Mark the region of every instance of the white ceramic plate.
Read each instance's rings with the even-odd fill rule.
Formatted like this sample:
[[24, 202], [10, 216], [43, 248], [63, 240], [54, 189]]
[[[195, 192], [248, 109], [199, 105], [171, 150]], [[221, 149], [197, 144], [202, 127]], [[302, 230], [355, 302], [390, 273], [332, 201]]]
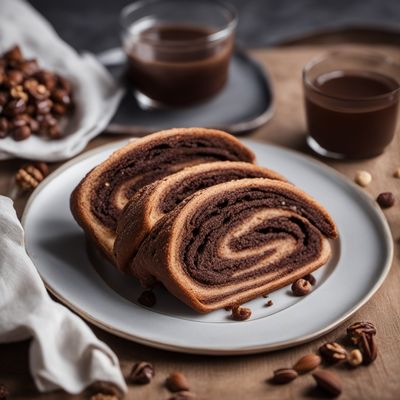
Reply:
[[316, 272], [317, 284], [310, 295], [300, 298], [293, 297], [288, 287], [270, 294], [274, 306], [265, 307], [266, 299], [259, 298], [249, 303], [253, 313], [250, 321], [236, 322], [229, 319], [229, 312], [221, 310], [205, 315], [200, 315], [188, 308], [162, 289], [158, 289], [156, 308], [148, 309], [135, 302], [141, 290], [133, 278], [123, 276], [97, 256], [89, 258], [83, 232], [72, 218], [69, 208], [69, 197], [72, 190], [89, 170], [103, 160], [122, 143], [115, 144], [97, 149], [67, 163], [44, 181], [31, 197], [23, 217], [27, 250], [48, 288], [54, 295], [85, 319], [114, 334], [151, 346], [183, 352], [210, 354], [242, 354], [259, 352], [292, 346], [322, 335], [341, 323], [365, 303], [381, 285], [390, 268], [393, 250], [390, 231], [383, 215], [372, 199], [333, 170], [316, 161], [291, 151], [265, 144], [243, 140], [255, 152], [259, 164], [276, 170], [320, 201], [330, 212], [339, 229], [340, 239], [333, 244], [333, 260]]

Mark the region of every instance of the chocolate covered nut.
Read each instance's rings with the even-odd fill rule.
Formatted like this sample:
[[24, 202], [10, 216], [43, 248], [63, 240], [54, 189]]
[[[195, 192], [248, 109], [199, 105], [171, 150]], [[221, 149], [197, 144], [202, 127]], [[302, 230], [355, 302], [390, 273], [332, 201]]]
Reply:
[[233, 306], [232, 309], [232, 314], [231, 316], [233, 320], [238, 321], [243, 321], [249, 319], [251, 315], [252, 314], [251, 309], [245, 307], [237, 306]]
[[0, 113], [1, 111], [1, 107], [3, 107], [7, 102], [9, 97], [8, 93], [4, 91], [0, 91]]
[[147, 362], [139, 362], [134, 364], [127, 380], [131, 383], [138, 384], [142, 385], [150, 383], [155, 374], [155, 371], [153, 365]]
[[396, 169], [393, 174], [393, 177], [398, 178], [400, 178], [400, 167]]
[[291, 289], [293, 293], [293, 295], [298, 296], [304, 296], [308, 294], [311, 290], [311, 283], [308, 281], [304, 279], [299, 279], [293, 283], [291, 287]]
[[71, 84], [68, 80], [61, 76], [58, 76], [57, 79], [57, 83], [58, 87], [64, 90], [69, 94], [72, 92], [72, 88]]
[[313, 274], [308, 274], [302, 278], [305, 279], [307, 281], [313, 286], [315, 285], [317, 281]]
[[298, 377], [298, 373], [294, 369], [290, 368], [281, 368], [274, 371], [274, 376], [273, 374], [272, 382], [276, 384], [285, 384], [291, 382], [297, 378]]
[[29, 125], [29, 121], [30, 119], [29, 115], [25, 114], [20, 114], [10, 121], [13, 128], [17, 128], [22, 126]]
[[54, 103], [52, 109], [52, 111], [56, 114], [61, 116], [65, 114], [67, 111], [67, 107], [62, 104], [58, 103]]
[[3, 138], [7, 136], [8, 134], [9, 129], [9, 125], [8, 120], [4, 117], [0, 117], [0, 138]]
[[31, 117], [30, 117], [28, 122], [32, 133], [37, 133], [39, 129], [39, 124], [37, 120]]
[[347, 352], [344, 348], [344, 347], [339, 344], [335, 342], [330, 342], [332, 343], [326, 343], [319, 348], [320, 353], [322, 356], [327, 362], [334, 363], [341, 361], [346, 360], [347, 356]]
[[34, 74], [39, 71], [39, 66], [36, 60], [32, 59], [31, 60], [27, 60], [20, 63], [19, 68], [23, 75], [24, 75], [27, 77], [28, 77]]
[[178, 372], [174, 372], [170, 374], [165, 383], [166, 387], [172, 392], [176, 392], [185, 391], [189, 390], [189, 384], [186, 378], [182, 373]]
[[42, 70], [37, 73], [33, 76], [41, 83], [44, 84], [49, 91], [51, 91], [55, 88], [57, 83], [57, 79], [55, 75], [49, 71], [45, 70]]
[[67, 106], [70, 105], [71, 101], [71, 99], [69, 95], [65, 90], [61, 89], [57, 89], [53, 92], [52, 93], [52, 99], [56, 102]]
[[50, 112], [52, 107], [53, 103], [50, 99], [45, 99], [38, 101], [36, 104], [36, 112], [40, 114], [46, 114]]
[[379, 194], [376, 200], [380, 207], [383, 208], [389, 208], [393, 206], [395, 202], [395, 198], [392, 192], [384, 192], [380, 194]]
[[23, 81], [24, 77], [21, 71], [17, 70], [9, 70], [6, 75], [5, 82], [6, 85], [10, 87], [12, 87], [21, 84]]
[[318, 370], [312, 374], [316, 382], [318, 387], [323, 391], [332, 396], [336, 397], [340, 395], [342, 391], [342, 386], [338, 376], [334, 373], [330, 371], [324, 370]]
[[145, 292], [144, 290], [138, 298], [138, 302], [143, 305], [147, 307], [153, 307], [156, 303], [156, 298], [155, 293], [149, 290], [146, 290]]
[[20, 46], [14, 46], [14, 47], [4, 53], [4, 58], [9, 61], [22, 61], [23, 59], [22, 53], [19, 47]]
[[61, 130], [58, 122], [57, 119], [52, 116], [52, 114], [48, 113], [46, 114], [42, 114], [37, 116], [37, 120], [39, 125], [37, 131], [40, 136], [46, 137], [52, 139], [57, 139], [61, 137]]
[[25, 140], [29, 138], [31, 135], [31, 131], [29, 127], [25, 125], [25, 126], [18, 127], [13, 129], [12, 130], [11, 132], [14, 139], [14, 140], [19, 141]]
[[8, 116], [12, 117], [25, 112], [26, 110], [26, 103], [23, 99], [19, 98], [12, 100], [8, 102], [4, 109], [4, 114]]
[[57, 124], [48, 128], [47, 135], [50, 139], [59, 139], [61, 136], [61, 130], [58, 124], [57, 122]]
[[321, 359], [322, 358], [315, 354], [310, 353], [302, 357], [297, 361], [293, 367], [293, 369], [297, 371], [299, 374], [303, 374], [315, 369], [316, 368], [321, 364]]

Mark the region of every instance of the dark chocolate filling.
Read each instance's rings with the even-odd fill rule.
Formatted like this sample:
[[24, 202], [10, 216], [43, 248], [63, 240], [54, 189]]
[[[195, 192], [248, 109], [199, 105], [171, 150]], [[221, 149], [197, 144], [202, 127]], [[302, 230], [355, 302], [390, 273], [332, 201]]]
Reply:
[[268, 175], [260, 169], [241, 169], [235, 168], [225, 169], [207, 171], [187, 177], [182, 181], [178, 182], [167, 191], [161, 201], [160, 210], [165, 214], [171, 211], [186, 198], [199, 190], [213, 186], [217, 184], [239, 179], [248, 178], [265, 177]]
[[100, 177], [91, 198], [92, 212], [103, 224], [113, 230], [116, 230], [117, 219], [121, 211], [112, 201], [113, 195], [120, 189], [120, 185], [127, 180], [137, 177], [140, 178], [124, 194], [127, 199], [144, 186], [175, 172], [188, 164], [194, 165], [199, 163], [225, 160], [236, 161], [251, 161], [247, 153], [240, 152], [236, 145], [221, 138], [190, 138], [174, 137], [158, 143], [148, 143], [126, 154]]
[[[196, 281], [205, 285], [225, 285], [240, 279], [234, 276], [235, 272], [244, 271], [257, 264], [267, 255], [272, 255], [273, 250], [262, 251], [258, 254], [238, 259], [222, 259], [218, 257], [217, 252], [221, 238], [228, 232], [239, 226], [245, 219], [258, 211], [267, 208], [274, 208], [296, 210], [296, 214], [303, 216], [310, 222], [306, 223], [296, 215], [276, 217], [262, 221], [248, 233], [238, 238], [232, 238], [228, 246], [233, 250], [237, 251], [259, 247], [274, 240], [289, 237], [293, 238], [296, 244], [295, 249], [290, 254], [286, 254], [275, 263], [268, 263], [264, 266], [242, 274], [240, 280], [245, 280], [260, 276], [272, 271], [285, 275], [319, 257], [322, 247], [321, 232], [329, 237], [334, 235], [332, 226], [318, 210], [307, 203], [293, 193], [282, 189], [261, 187], [259, 188], [244, 188], [235, 192], [216, 196], [208, 204], [197, 211], [188, 222], [186, 228], [187, 233], [181, 244], [181, 261], [187, 274]], [[218, 299], [214, 298], [206, 301], [214, 301]]]

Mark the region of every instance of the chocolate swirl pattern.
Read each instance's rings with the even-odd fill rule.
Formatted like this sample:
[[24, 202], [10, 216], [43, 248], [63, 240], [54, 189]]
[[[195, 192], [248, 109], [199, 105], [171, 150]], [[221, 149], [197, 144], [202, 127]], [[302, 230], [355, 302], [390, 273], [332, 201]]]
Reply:
[[223, 160], [254, 162], [254, 154], [232, 136], [222, 131], [200, 128], [181, 128], [162, 131], [132, 142], [115, 152], [105, 161], [88, 173], [71, 195], [71, 210], [76, 220], [81, 226], [89, 237], [113, 263], [113, 250], [117, 221], [121, 211], [131, 197], [144, 186], [186, 167], [206, 162], [225, 161]]
[[262, 178], [237, 180], [213, 186], [198, 192], [185, 200], [172, 211], [157, 222], [151, 232], [143, 242], [131, 264], [131, 271], [145, 287], [149, 287], [160, 281], [172, 294], [197, 311], [207, 312], [224, 307], [242, 303], [287, 285], [320, 267], [329, 259], [331, 252], [329, 240], [337, 237], [336, 227], [328, 213], [311, 197], [287, 182]]
[[221, 183], [239, 179], [262, 177], [272, 179], [285, 180], [282, 176], [271, 170], [244, 162], [221, 161], [221, 162], [206, 163], [190, 167], [148, 185], [135, 194], [124, 209], [118, 221], [117, 234], [114, 246], [115, 259], [119, 268], [124, 271], [128, 270], [130, 260], [134, 257], [140, 245], [150, 232], [157, 221], [170, 212], [186, 198], [199, 190]]

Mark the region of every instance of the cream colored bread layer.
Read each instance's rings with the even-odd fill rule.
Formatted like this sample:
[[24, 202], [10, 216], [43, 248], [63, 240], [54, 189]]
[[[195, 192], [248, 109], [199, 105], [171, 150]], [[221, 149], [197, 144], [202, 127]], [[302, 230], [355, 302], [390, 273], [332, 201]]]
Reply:
[[119, 269], [126, 270], [137, 252], [141, 243], [147, 236], [157, 221], [170, 211], [183, 200], [197, 191], [217, 184], [237, 179], [262, 177], [271, 179], [286, 180], [279, 174], [266, 168], [243, 162], [222, 161], [220, 162], [206, 163], [186, 168], [176, 173], [172, 174], [145, 187], [130, 199], [123, 211], [118, 221], [117, 234], [114, 246], [114, 253]]

